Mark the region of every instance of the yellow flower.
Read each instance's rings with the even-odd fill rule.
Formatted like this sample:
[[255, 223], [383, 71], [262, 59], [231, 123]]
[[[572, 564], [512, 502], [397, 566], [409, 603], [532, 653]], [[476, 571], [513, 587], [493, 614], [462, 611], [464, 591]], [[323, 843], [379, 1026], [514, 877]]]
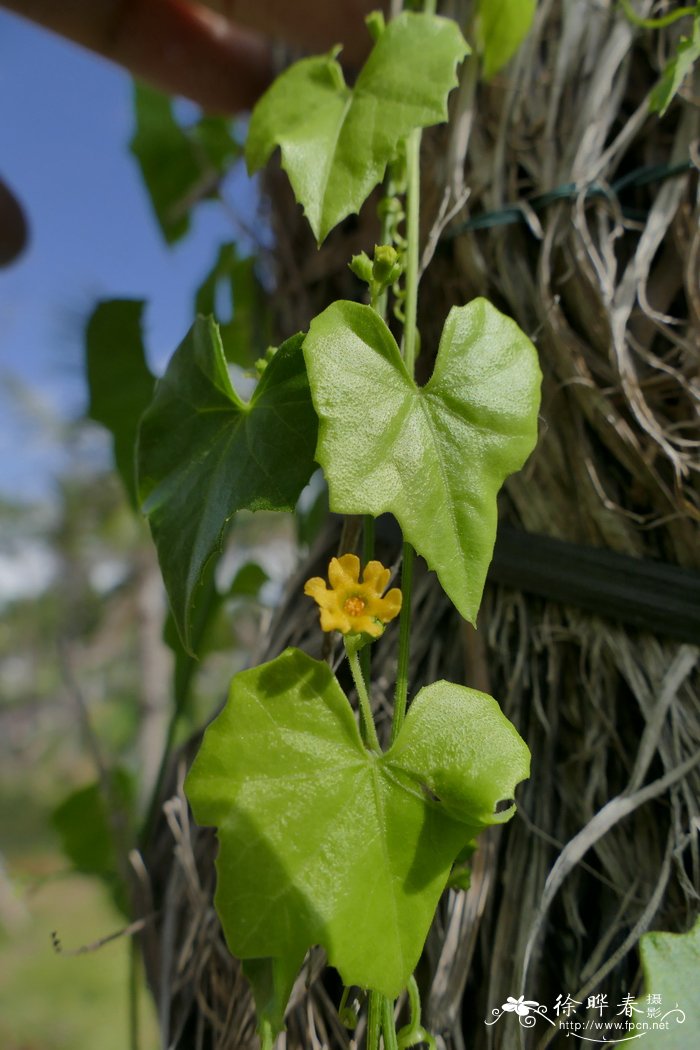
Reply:
[[387, 623], [400, 613], [402, 597], [400, 589], [394, 588], [382, 597], [390, 576], [390, 570], [377, 561], [371, 561], [365, 566], [362, 582], [359, 582], [360, 568], [359, 558], [351, 553], [331, 560], [328, 573], [330, 589], [322, 578], [316, 577], [307, 581], [304, 588], [305, 594], [313, 598], [320, 607], [320, 619], [322, 631], [339, 630], [343, 635], [361, 633], [377, 638], [381, 636]]

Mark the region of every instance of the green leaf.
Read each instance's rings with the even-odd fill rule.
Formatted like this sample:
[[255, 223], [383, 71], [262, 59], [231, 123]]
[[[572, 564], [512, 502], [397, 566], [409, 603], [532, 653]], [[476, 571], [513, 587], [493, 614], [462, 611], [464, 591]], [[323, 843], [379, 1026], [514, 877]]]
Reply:
[[[512, 798], [516, 784], [529, 774], [529, 751], [492, 697], [442, 681], [420, 691], [391, 750], [381, 756], [364, 748], [351, 707], [327, 665], [296, 650], [288, 650], [274, 661], [235, 676], [228, 704], [208, 729], [185, 786], [197, 823], [218, 826], [220, 843], [216, 905], [231, 952], [245, 960], [264, 960], [269, 999], [269, 961], [278, 961], [278, 983], [285, 988], [310, 946], [321, 944], [346, 984], [375, 989], [393, 998], [406, 984], [421, 953], [434, 912], [455, 858], [481, 828], [508, 819], [512, 811], [496, 812], [498, 801]], [[281, 1013], [278, 999], [266, 1014]]]
[[695, 16], [693, 23], [693, 30], [691, 38], [681, 36], [675, 57], [669, 61], [664, 70], [661, 78], [653, 90], [650, 97], [650, 110], [663, 116], [686, 78], [691, 72], [695, 63], [700, 57], [700, 16]]
[[186, 133], [195, 148], [201, 167], [204, 159], [215, 172], [224, 173], [238, 159], [242, 156], [243, 148], [232, 133], [231, 122], [230, 118], [222, 116], [204, 115], [193, 125], [186, 129]]
[[229, 592], [229, 596], [254, 598], [258, 596], [263, 585], [269, 580], [269, 576], [259, 564], [252, 562], [247, 562], [238, 570], [232, 582]]
[[298, 545], [310, 547], [318, 536], [329, 515], [328, 490], [326, 483], [320, 470], [312, 477], [309, 488], [302, 495], [295, 511], [296, 536]]
[[313, 470], [317, 423], [311, 401], [301, 348], [301, 334], [286, 341], [273, 357], [248, 404], [241, 400], [232, 385], [215, 322], [199, 317], [173, 357], [142, 420], [138, 450], [139, 492], [144, 513], [148, 516], [172, 610], [184, 647], [192, 653], [193, 602], [206, 564], [222, 546], [227, 525], [237, 510], [291, 510]]
[[[645, 994], [637, 1000], [637, 1008], [646, 1011], [650, 998], [655, 996], [660, 1013], [648, 1021], [651, 1030], [644, 1033], [644, 1046], [650, 1050], [687, 1050], [700, 1031], [700, 998], [697, 993], [700, 986], [700, 918], [686, 934], [650, 932], [642, 936], [640, 943], [640, 955], [645, 978]], [[654, 1021], [667, 1023], [669, 1028], [652, 1028]], [[634, 1021], [642, 1020], [635, 1012]]]
[[223, 117], [205, 117], [190, 128], [184, 129], [175, 119], [171, 100], [164, 94], [144, 84], [134, 82], [135, 130], [129, 147], [138, 162], [159, 225], [166, 241], [171, 244], [181, 238], [189, 229], [189, 213], [192, 206], [216, 191], [220, 176], [240, 154], [240, 147], [230, 133], [230, 122]]
[[[263, 355], [271, 340], [270, 313], [265, 292], [257, 276], [254, 258], [239, 258], [235, 244], [229, 243], [221, 246], [214, 266], [196, 293], [195, 308], [197, 315], [215, 315], [220, 323], [219, 331], [226, 359], [244, 369], [251, 369], [257, 359]], [[223, 289], [230, 305], [230, 319], [223, 324], [217, 308], [217, 295]]]
[[242, 969], [252, 987], [258, 1019], [258, 1029], [262, 1030], [266, 1022], [270, 1026], [273, 1037], [284, 1029], [284, 1014], [298, 973], [303, 962], [304, 955], [300, 957], [247, 959], [242, 961]]
[[109, 774], [110, 799], [106, 798], [102, 783], [96, 782], [72, 792], [55, 808], [50, 819], [59, 836], [62, 850], [76, 871], [102, 879], [110, 888], [119, 907], [128, 914], [126, 890], [121, 884], [118, 877], [119, 861], [115, 844], [115, 828], [120, 827], [128, 843], [129, 825], [134, 803], [134, 787], [132, 778], [124, 770], [118, 769]]
[[184, 647], [172, 609], [168, 612], [163, 629], [163, 639], [172, 651], [175, 658], [173, 677], [173, 699], [177, 716], [189, 713], [192, 690], [199, 661], [211, 649], [211, 640], [223, 607], [223, 598], [216, 586], [216, 559], [211, 559], [204, 568], [192, 606], [189, 624], [189, 649]]
[[426, 387], [419, 388], [408, 375], [391, 332], [371, 308], [349, 302], [336, 302], [314, 320], [303, 345], [313, 398], [320, 422], [317, 456], [329, 483], [331, 510], [345, 514], [395, 514], [406, 538], [437, 573], [443, 588], [465, 619], [475, 622], [494, 545], [497, 525], [496, 495], [506, 477], [521, 467], [536, 443], [540, 377], [536, 350], [517, 325], [482, 298], [450, 311], [444, 328], [433, 375]]
[[479, 51], [483, 60], [483, 78], [488, 80], [504, 66], [515, 53], [529, 32], [535, 13], [537, 0], [479, 0], [476, 27]]
[[135, 450], [136, 438], [140, 417], [151, 400], [155, 380], [147, 365], [142, 339], [142, 324], [143, 302], [130, 300], [113, 300], [99, 303], [90, 317], [86, 329], [86, 367], [90, 398], [88, 416], [105, 426], [112, 433], [115, 464], [133, 503], [136, 507]]
[[469, 51], [456, 22], [432, 15], [403, 13], [391, 22], [378, 39], [353, 88], [346, 86], [335, 51], [325, 56], [300, 60], [277, 79], [253, 111], [246, 148], [246, 159], [251, 173], [264, 166], [277, 145], [281, 148], [283, 166], [319, 244], [333, 227], [348, 215], [358, 211], [373, 188], [382, 180], [386, 166], [394, 157], [400, 143], [415, 128], [433, 125], [447, 120], [447, 96], [456, 83], [455, 67]]

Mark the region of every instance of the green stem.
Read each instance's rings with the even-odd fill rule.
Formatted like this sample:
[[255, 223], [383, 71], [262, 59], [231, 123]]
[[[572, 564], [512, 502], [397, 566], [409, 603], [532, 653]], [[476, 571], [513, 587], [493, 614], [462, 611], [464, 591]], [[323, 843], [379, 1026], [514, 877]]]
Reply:
[[261, 1021], [260, 1034], [261, 1050], [273, 1050], [274, 1039], [271, 1025], [268, 1020]]
[[631, 23], [638, 27], [650, 29], [663, 28], [672, 24], [679, 19], [692, 15], [696, 13], [696, 7], [687, 7], [678, 9], [663, 16], [656, 18], [643, 18], [636, 13], [631, 5], [630, 0], [620, 0], [622, 6], [626, 16]]
[[[375, 542], [375, 525], [374, 518], [370, 515], [363, 516], [363, 529], [362, 562], [365, 567], [374, 558]], [[371, 645], [366, 645], [360, 652], [360, 665], [364, 682], [371, 683]]]
[[407, 142], [407, 188], [406, 221], [407, 241], [406, 264], [406, 292], [404, 342], [404, 359], [409, 376], [413, 377], [415, 367], [416, 345], [416, 334], [419, 252], [420, 160], [421, 129], [415, 129], [409, 136]]
[[129, 974], [128, 986], [129, 990], [129, 1050], [139, 1050], [140, 1041], [139, 1034], [140, 1030], [139, 1007], [140, 977], [140, 961], [139, 946], [136, 938], [130, 937], [128, 958]]
[[404, 722], [407, 703], [410, 647], [411, 605], [414, 551], [410, 544], [404, 542], [403, 549], [401, 588], [403, 598], [400, 619], [398, 664], [391, 738], [391, 744], [395, 741]]
[[418, 1029], [421, 1024], [421, 1009], [420, 994], [415, 977], [412, 974], [407, 985], [407, 990], [409, 1006], [409, 1024], [412, 1029]]
[[379, 1050], [379, 1046], [382, 1017], [382, 1009], [383, 997], [379, 992], [371, 991], [369, 997], [369, 1003], [367, 1029], [366, 1050]]
[[[417, 325], [417, 301], [419, 277], [420, 157], [421, 131], [416, 129], [408, 137], [406, 154], [407, 174], [406, 236], [407, 240], [406, 265], [406, 295], [403, 349], [405, 365], [412, 379], [415, 368]], [[410, 637], [411, 598], [414, 552], [410, 545], [404, 541], [401, 588], [402, 594], [397, 678], [391, 738], [392, 744], [397, 737], [404, 720], [407, 704]]]
[[398, 1050], [397, 1038], [394, 1017], [393, 1001], [386, 997], [382, 997], [382, 1029], [384, 1045], [384, 1050]]
[[361, 714], [363, 729], [363, 735], [365, 742], [370, 749], [377, 752], [381, 750], [372, 713], [368, 694], [357, 653], [346, 644], [346, 652], [350, 668], [357, 693]]

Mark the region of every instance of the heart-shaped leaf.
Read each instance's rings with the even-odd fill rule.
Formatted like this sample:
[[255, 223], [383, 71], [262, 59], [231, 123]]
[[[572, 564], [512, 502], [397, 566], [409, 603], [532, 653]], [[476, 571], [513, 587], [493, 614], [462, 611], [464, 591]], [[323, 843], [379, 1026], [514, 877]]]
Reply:
[[517, 325], [482, 298], [451, 311], [444, 327], [433, 376], [422, 389], [409, 377], [392, 334], [377, 314], [368, 307], [349, 302], [336, 302], [314, 320], [303, 345], [313, 398], [320, 422], [317, 458], [328, 480], [331, 510], [339, 513], [376, 515], [393, 512], [406, 538], [437, 573], [443, 588], [465, 619], [475, 622], [494, 545], [497, 525], [496, 495], [506, 477], [521, 467], [536, 443], [540, 374], [535, 348]]
[[404, 13], [390, 22], [381, 34], [351, 90], [345, 83], [341, 67], [335, 59], [337, 50], [325, 56], [301, 60], [279, 76], [254, 109], [246, 145], [246, 159], [251, 173], [264, 166], [277, 145], [281, 148], [283, 166], [319, 244], [344, 217], [359, 210], [368, 195], [381, 180], [400, 143], [413, 130], [447, 120], [447, 96], [456, 83], [455, 68], [469, 50], [455, 21], [426, 14]]
[[237, 510], [292, 510], [313, 469], [317, 422], [311, 402], [299, 334], [284, 343], [269, 363], [249, 402], [242, 402], [231, 382], [215, 322], [200, 317], [175, 353], [142, 420], [138, 448], [139, 489], [143, 510], [148, 516], [173, 614], [185, 648], [192, 653], [193, 600], [207, 562], [221, 547], [228, 522]]
[[381, 756], [364, 748], [350, 705], [326, 664], [289, 649], [274, 661], [235, 676], [227, 705], [207, 731], [185, 787], [198, 823], [218, 826], [220, 843], [216, 905], [231, 952], [244, 959], [263, 960], [256, 968], [256, 987], [266, 984], [266, 1016], [276, 1016], [269, 999], [273, 975], [284, 989], [310, 945], [321, 944], [346, 985], [357, 984], [395, 997], [406, 984], [418, 960], [441, 893], [457, 855], [482, 827], [508, 819], [512, 810], [496, 813], [497, 802], [513, 797], [515, 786], [529, 771], [529, 750], [491, 696], [441, 681], [419, 692], [393, 748]]

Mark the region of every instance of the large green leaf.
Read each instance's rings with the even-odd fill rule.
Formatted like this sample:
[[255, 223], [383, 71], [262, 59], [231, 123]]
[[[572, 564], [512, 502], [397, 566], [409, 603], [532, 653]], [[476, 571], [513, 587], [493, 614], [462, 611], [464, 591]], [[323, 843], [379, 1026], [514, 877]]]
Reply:
[[249, 402], [242, 402], [231, 382], [217, 327], [211, 319], [199, 318], [175, 353], [142, 420], [138, 449], [139, 489], [143, 510], [148, 516], [174, 618], [186, 649], [192, 651], [193, 603], [206, 563], [221, 547], [228, 522], [237, 510], [291, 510], [313, 470], [317, 423], [311, 402], [299, 334], [283, 344], [267, 367]]
[[86, 329], [86, 367], [90, 396], [88, 413], [91, 418], [105, 426], [112, 433], [115, 464], [132, 501], [136, 506], [135, 453], [136, 437], [140, 418], [151, 399], [155, 380], [147, 365], [142, 339], [142, 324], [143, 302], [130, 300], [113, 300], [99, 303], [90, 317]]
[[139, 165], [158, 223], [167, 242], [173, 243], [185, 234], [189, 227], [189, 213], [192, 206], [216, 191], [218, 179], [241, 153], [240, 147], [231, 134], [230, 121], [222, 117], [204, 117], [186, 129], [175, 120], [172, 103], [168, 96], [147, 85], [137, 82], [134, 86], [134, 105], [135, 127], [130, 147]]
[[[644, 1033], [644, 1046], [650, 1050], [686, 1050], [697, 1041], [700, 1025], [700, 918], [686, 934], [649, 932], [640, 939], [640, 953], [645, 979], [645, 994], [639, 998], [633, 1011], [634, 1022], [643, 1022], [645, 1013], [649, 1030]], [[653, 1028], [655, 1024], [669, 1026]]]
[[384, 29], [351, 90], [346, 84], [334, 53], [299, 61], [279, 77], [257, 105], [252, 116], [245, 152], [250, 172], [262, 168], [277, 145], [281, 148], [282, 164], [319, 243], [339, 221], [359, 209], [373, 188], [380, 182], [401, 141], [415, 128], [429, 126], [447, 120], [447, 96], [456, 83], [455, 67], [469, 51], [456, 22], [432, 15], [403, 13]]
[[535, 13], [537, 0], [479, 0], [476, 27], [479, 49], [483, 59], [483, 76], [488, 80], [505, 65], [515, 53], [529, 32]]
[[498, 801], [512, 798], [516, 784], [529, 774], [529, 751], [491, 696], [441, 681], [420, 692], [392, 749], [381, 756], [364, 748], [350, 705], [327, 665], [291, 649], [275, 661], [235, 676], [227, 705], [207, 731], [185, 787], [198, 823], [219, 828], [220, 846], [216, 906], [232, 953], [246, 960], [255, 960], [254, 987], [267, 998], [263, 1009], [268, 1018], [280, 1017], [283, 1006], [272, 994], [273, 984], [285, 989], [310, 945], [321, 944], [346, 985], [357, 984], [395, 997], [405, 985], [418, 960], [440, 896], [455, 858], [482, 827], [507, 820], [513, 811], [496, 812]]
[[346, 514], [394, 513], [406, 537], [437, 573], [444, 589], [464, 618], [475, 622], [495, 540], [497, 521], [496, 495], [506, 477], [521, 467], [536, 443], [540, 375], [535, 348], [517, 325], [482, 298], [451, 310], [444, 327], [433, 376], [427, 385], [420, 389], [408, 375], [391, 332], [371, 308], [349, 302], [336, 302], [312, 322], [304, 347], [313, 398], [320, 422], [317, 456], [329, 483], [331, 510]]

